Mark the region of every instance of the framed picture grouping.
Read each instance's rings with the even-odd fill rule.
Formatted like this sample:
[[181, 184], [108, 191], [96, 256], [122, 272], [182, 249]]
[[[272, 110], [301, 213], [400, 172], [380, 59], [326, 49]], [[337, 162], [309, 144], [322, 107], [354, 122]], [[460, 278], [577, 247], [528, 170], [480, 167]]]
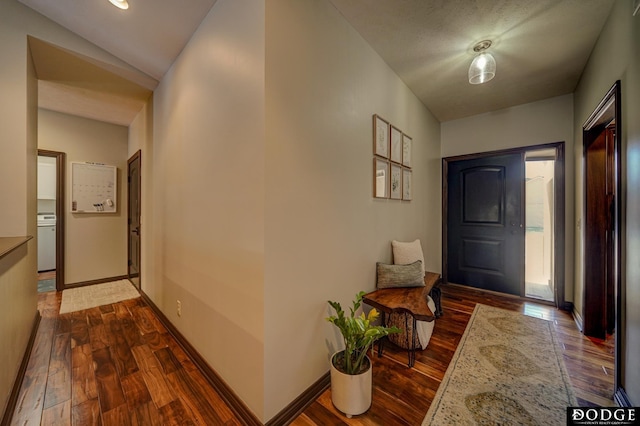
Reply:
[[374, 155], [373, 168], [374, 173], [373, 182], [373, 192], [374, 198], [387, 198], [408, 201], [412, 200], [412, 156], [413, 142], [412, 138], [404, 133], [400, 129], [378, 115], [373, 114], [373, 151]]

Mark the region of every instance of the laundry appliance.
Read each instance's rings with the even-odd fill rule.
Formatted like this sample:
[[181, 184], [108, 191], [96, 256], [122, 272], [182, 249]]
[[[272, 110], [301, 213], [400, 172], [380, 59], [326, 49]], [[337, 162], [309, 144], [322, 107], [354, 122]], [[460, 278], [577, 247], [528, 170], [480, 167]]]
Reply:
[[37, 218], [38, 234], [38, 272], [53, 270], [56, 268], [56, 215], [53, 213], [48, 213], [39, 213]]

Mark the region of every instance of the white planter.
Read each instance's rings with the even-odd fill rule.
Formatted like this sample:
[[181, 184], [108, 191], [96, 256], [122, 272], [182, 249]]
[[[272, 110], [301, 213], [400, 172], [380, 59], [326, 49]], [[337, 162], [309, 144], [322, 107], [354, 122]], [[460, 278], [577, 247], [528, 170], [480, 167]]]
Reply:
[[331, 358], [331, 389], [332, 401], [335, 407], [349, 418], [364, 413], [370, 408], [372, 400], [372, 371], [370, 358], [366, 357], [369, 364], [369, 369], [365, 372], [358, 375], [349, 375], [341, 372], [334, 367], [333, 362], [334, 357], [341, 351], [333, 354]]

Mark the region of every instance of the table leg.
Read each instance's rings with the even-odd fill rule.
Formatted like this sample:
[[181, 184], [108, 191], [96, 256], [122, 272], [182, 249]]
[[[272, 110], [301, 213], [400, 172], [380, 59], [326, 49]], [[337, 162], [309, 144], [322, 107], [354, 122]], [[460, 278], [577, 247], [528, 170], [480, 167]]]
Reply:
[[[383, 349], [383, 348], [385, 337], [384, 337], [378, 340], [378, 357], [382, 357]], [[386, 327], [386, 315], [383, 311], [381, 314], [381, 323], [383, 327]]]
[[411, 368], [414, 366], [415, 362], [416, 338], [417, 334], [417, 323], [416, 319], [412, 315], [412, 326], [411, 341], [410, 345], [406, 346], [410, 349], [408, 349], [409, 367]]
[[[415, 317], [405, 312], [404, 314], [405, 322], [405, 347], [407, 348], [408, 356], [408, 367], [412, 368], [415, 362], [415, 351], [416, 329], [417, 323]], [[412, 326], [411, 333], [406, 332], [409, 328], [409, 315], [412, 319]]]

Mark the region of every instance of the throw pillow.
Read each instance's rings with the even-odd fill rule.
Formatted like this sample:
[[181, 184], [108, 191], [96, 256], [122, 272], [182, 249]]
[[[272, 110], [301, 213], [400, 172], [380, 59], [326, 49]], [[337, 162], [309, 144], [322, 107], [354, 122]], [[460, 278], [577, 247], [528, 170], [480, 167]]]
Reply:
[[422, 266], [422, 275], [424, 276], [425, 269], [424, 268], [424, 256], [419, 238], [412, 242], [406, 242], [392, 241], [392, 247], [394, 264], [409, 264], [419, 260]]
[[424, 275], [422, 271], [421, 261], [417, 261], [407, 265], [389, 265], [378, 262], [376, 265], [377, 273], [377, 289], [399, 287], [415, 287], [424, 286]]

